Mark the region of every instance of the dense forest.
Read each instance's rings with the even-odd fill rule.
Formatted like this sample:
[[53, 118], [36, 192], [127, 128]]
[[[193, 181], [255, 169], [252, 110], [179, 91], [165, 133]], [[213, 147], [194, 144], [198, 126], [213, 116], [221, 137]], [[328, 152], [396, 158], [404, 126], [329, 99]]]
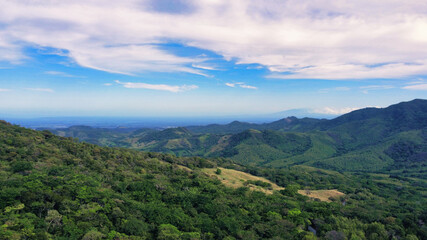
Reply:
[[[373, 174], [350, 174], [302, 166], [297, 166], [284, 169], [273, 169], [238, 165], [225, 158], [206, 159], [198, 157], [178, 157], [168, 154], [154, 153], [118, 148], [110, 148], [79, 142], [72, 138], [58, 137], [47, 131], [35, 131], [0, 121], [0, 239], [427, 239], [427, 221], [426, 182], [398, 176]], [[226, 187], [217, 179], [203, 173], [200, 169], [215, 168], [219, 166], [236, 169], [267, 178], [286, 188], [269, 195], [258, 191], [250, 191], [248, 187], [232, 188]], [[298, 189], [328, 189], [337, 188], [346, 195], [329, 203], [310, 199], [297, 193]]]

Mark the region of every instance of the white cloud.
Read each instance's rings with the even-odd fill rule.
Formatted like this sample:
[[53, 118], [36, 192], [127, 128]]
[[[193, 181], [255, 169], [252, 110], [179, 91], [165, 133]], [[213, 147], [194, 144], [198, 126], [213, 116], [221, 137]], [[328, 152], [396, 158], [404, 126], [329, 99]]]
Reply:
[[0, 3], [1, 9], [8, 9], [0, 15], [0, 23], [3, 27], [0, 33], [0, 61], [18, 62], [26, 56], [19, 50], [24, 47], [22, 43], [68, 50], [66, 55], [82, 66], [115, 73], [136, 74], [145, 71], [172, 72], [184, 72], [205, 75], [202, 70], [212, 70], [199, 63], [205, 61], [197, 57], [180, 57], [158, 46], [163, 43], [176, 42], [188, 46], [210, 50], [229, 60], [234, 58], [238, 63], [259, 64], [273, 72], [268, 77], [286, 79], [332, 79], [399, 78], [427, 73], [427, 5], [421, 0], [398, 1], [394, 0], [360, 1], [306, 0], [272, 1], [262, 0], [190, 0], [182, 2], [184, 10], [174, 14], [151, 7], [151, 1], [129, 0], [118, 1], [84, 0], [67, 1], [53, 0], [48, 2], [32, 1], [4, 1]]
[[251, 89], [259, 89], [257, 87], [244, 84], [242, 84], [238, 85], [242, 88]]
[[380, 108], [377, 106], [368, 106], [364, 107], [346, 107], [342, 108], [326, 107], [312, 110], [313, 113], [325, 114], [336, 115], [340, 115], [348, 113], [354, 111], [365, 108]]
[[361, 89], [363, 93], [367, 94], [370, 92], [368, 91], [377, 90], [381, 90], [392, 89], [396, 87], [389, 85], [370, 85], [368, 86], [364, 86], [358, 87]]
[[6, 89], [0, 88], [0, 92], [7, 92], [12, 90], [10, 89]]
[[162, 91], [179, 92], [193, 90], [198, 88], [198, 86], [194, 85], [185, 85], [177, 86], [161, 84], [151, 84], [143, 83], [125, 82], [121, 82], [117, 80], [115, 82], [119, 84], [124, 86], [126, 88], [143, 89], [158, 90]]
[[416, 84], [414, 85], [410, 85], [402, 87], [402, 89], [413, 90], [427, 90], [427, 84]]
[[399, 78], [421, 74], [426, 74], [427, 61], [421, 63], [413, 64], [398, 63], [382, 65], [377, 67], [371, 67], [361, 64], [347, 64], [343, 65], [337, 64], [327, 64], [316, 66], [307, 66], [303, 68], [289, 69], [273, 69], [273, 71], [288, 71], [293, 73], [289, 74], [273, 73], [267, 76], [268, 78], [285, 79], [328, 79], [332, 80], [355, 79], [382, 78]]
[[44, 74], [57, 76], [64, 77], [70, 77], [81, 78], [81, 76], [77, 76], [69, 74], [64, 72], [56, 71], [45, 71]]
[[[4, 31], [0, 30], [0, 62], [4, 61], [9, 62], [16, 64], [21, 63], [22, 60], [27, 58], [21, 51], [19, 46], [10, 38], [9, 33]], [[0, 18], [0, 22], [1, 24], [1, 20]]]
[[265, 67], [261, 66], [257, 65], [259, 66], [248, 66], [247, 69], [259, 69], [257, 70], [262, 69]]
[[54, 90], [49, 88], [25, 88], [26, 90], [40, 92], [47, 92], [51, 93], [55, 91]]
[[216, 70], [220, 70], [216, 68], [216, 67], [203, 64], [192, 64], [192, 67], [206, 70], [212, 70], [210, 71]]
[[258, 88], [254, 86], [248, 85], [242, 82], [239, 82], [235, 83], [225, 83], [225, 85], [229, 87], [233, 87], [233, 88], [237, 86], [237, 87], [249, 89], [258, 89]]
[[323, 107], [325, 108], [318, 109], [314, 109], [313, 112], [316, 113], [325, 114], [336, 115], [340, 115], [351, 112], [362, 108], [349, 107], [341, 108]]
[[102, 85], [107, 86], [112, 86], [112, 83], [105, 83]]

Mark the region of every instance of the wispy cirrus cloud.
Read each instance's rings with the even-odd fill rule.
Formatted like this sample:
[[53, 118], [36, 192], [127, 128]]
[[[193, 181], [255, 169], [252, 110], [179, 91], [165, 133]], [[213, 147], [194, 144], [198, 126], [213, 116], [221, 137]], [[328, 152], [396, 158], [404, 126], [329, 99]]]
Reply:
[[418, 90], [420, 91], [427, 90], [427, 80], [422, 78], [418, 78], [418, 79], [413, 80], [405, 84], [405, 86], [401, 87], [401, 89], [410, 90]]
[[121, 82], [117, 80], [116, 79], [116, 83], [121, 85], [126, 88], [139, 89], [143, 89], [156, 90], [174, 92], [174, 93], [192, 90], [199, 88], [195, 85], [184, 85], [178, 86], [162, 84], [153, 84], [134, 82]]
[[82, 78], [82, 76], [78, 76], [70, 74], [64, 72], [56, 71], [45, 71], [44, 74], [56, 76], [65, 77], [80, 78]]
[[236, 85], [236, 83], [225, 83], [226, 86], [231, 87], [235, 87]]
[[213, 71], [216, 70], [214, 71], [220, 70], [214, 66], [203, 64], [192, 64], [192, 67], [201, 69]]
[[38, 92], [44, 92], [53, 93], [54, 91], [53, 89], [47, 88], [25, 88], [25, 90], [33, 91]]
[[257, 87], [245, 84], [241, 84], [239, 85], [241, 88], [252, 89], [256, 89], [254, 90], [259, 89]]
[[8, 89], [0, 88], [0, 92], [8, 92], [12, 90], [10, 89]]
[[349, 91], [352, 89], [348, 87], [335, 87], [333, 88], [327, 88], [321, 89], [317, 92], [322, 93], [328, 93], [334, 91]]
[[427, 90], [427, 83], [422, 83], [420, 84], [415, 84], [402, 87], [402, 89], [411, 90]]
[[225, 83], [226, 86], [231, 87], [237, 87], [249, 89], [254, 89], [254, 90], [258, 89], [258, 88], [254, 86], [248, 85], [242, 82], [238, 82], [236, 83]]
[[148, 0], [142, 1], [132, 0], [114, 1], [88, 0], [64, 1], [55, 0], [47, 2], [29, 1], [2, 1], [1, 7], [8, 10], [0, 15], [0, 61], [19, 62], [26, 57], [23, 48], [35, 45], [67, 50], [66, 55], [82, 66], [114, 73], [135, 74], [146, 71], [167, 72], [182, 72], [204, 75], [207, 68], [200, 68], [204, 60], [194, 56], [179, 56], [161, 45], [173, 42], [214, 52], [228, 60], [233, 60], [240, 64], [258, 64], [267, 68], [271, 72], [267, 77], [283, 79], [329, 79], [333, 80], [385, 78], [399, 78], [427, 73], [427, 5], [418, 0], [399, 1], [379, 0], [342, 1], [322, 0], [317, 1], [301, 0], [277, 1], [256, 0], [252, 1], [240, 0], [196, 0], [180, 1], [177, 8], [176, 0], [160, 4], [156, 1]]
[[368, 94], [370, 92], [368, 91], [383, 90], [391, 89], [395, 88], [394, 86], [390, 85], [369, 85], [367, 86], [363, 86], [359, 87], [362, 91], [364, 94]]

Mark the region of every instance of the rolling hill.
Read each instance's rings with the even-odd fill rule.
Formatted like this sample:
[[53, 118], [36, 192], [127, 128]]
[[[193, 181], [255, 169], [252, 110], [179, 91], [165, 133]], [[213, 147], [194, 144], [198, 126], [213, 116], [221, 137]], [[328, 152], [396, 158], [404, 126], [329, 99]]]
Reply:
[[242, 164], [274, 167], [279, 168], [302, 164], [315, 167], [340, 171], [386, 172], [408, 176], [427, 178], [427, 100], [416, 99], [412, 101], [400, 103], [384, 108], [370, 108], [362, 109], [345, 114], [332, 120], [288, 117], [274, 122], [262, 124], [254, 124], [235, 121], [229, 124], [223, 125], [192, 126], [159, 130], [144, 129], [133, 131], [125, 131], [121, 129], [99, 129], [79, 127], [79, 132], [73, 128], [52, 130], [53, 133], [63, 136], [77, 137], [81, 140], [106, 146], [117, 146], [150, 151], [170, 153], [180, 156], [200, 156], [214, 158], [227, 158]]
[[[425, 239], [427, 232], [426, 194], [427, 182], [415, 179], [384, 175], [339, 173], [300, 165], [287, 169], [277, 169], [241, 166], [225, 161], [216, 161], [196, 157], [180, 158], [167, 154], [143, 152], [121, 148], [108, 148], [86, 143], [80, 143], [71, 138], [58, 137], [47, 131], [36, 131], [19, 127], [0, 121], [0, 239], [204, 239], [325, 239], [337, 235], [350, 239]], [[250, 130], [238, 135], [239, 139], [246, 144], [261, 142], [285, 151], [300, 151], [299, 147], [290, 149], [287, 142], [276, 141], [284, 133]], [[303, 135], [291, 133], [283, 139], [303, 143], [308, 139]], [[171, 130], [170, 135], [180, 136], [188, 132]], [[313, 201], [308, 197], [318, 198], [328, 202]], [[304, 191], [299, 188], [309, 186]]]

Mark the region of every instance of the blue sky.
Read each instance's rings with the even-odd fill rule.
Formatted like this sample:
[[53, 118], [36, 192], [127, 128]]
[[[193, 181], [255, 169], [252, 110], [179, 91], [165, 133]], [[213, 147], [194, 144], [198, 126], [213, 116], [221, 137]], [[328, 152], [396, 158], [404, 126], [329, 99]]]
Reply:
[[427, 6], [421, 1], [359, 1], [352, 3], [337, 1], [268, 1], [264, 0], [246, 1], [206, 0], [202, 1], [138, 0], [109, 1], [93, 0], [77, 1], [50, 1], [42, 4], [38, 1], [4, 1], [0, 3], [0, 80], [0, 116], [190, 116], [220, 116], [274, 113], [290, 109], [306, 108], [313, 113], [340, 114], [368, 106], [384, 107], [398, 102], [427, 97]]

